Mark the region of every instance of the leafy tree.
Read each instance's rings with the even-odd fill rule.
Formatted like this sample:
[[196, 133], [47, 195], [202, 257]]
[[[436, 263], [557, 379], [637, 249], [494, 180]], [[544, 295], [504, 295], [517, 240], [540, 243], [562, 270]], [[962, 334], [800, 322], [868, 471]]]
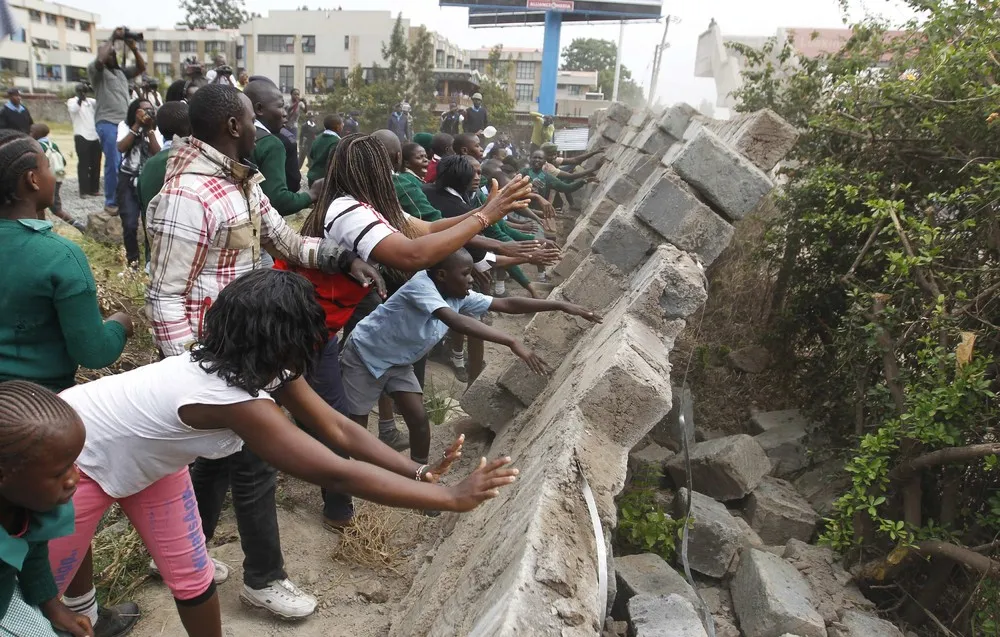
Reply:
[[214, 25], [224, 29], [237, 29], [252, 16], [245, 9], [245, 0], [182, 0], [181, 7], [186, 13], [185, 24], [191, 29], [204, 28]]
[[[613, 93], [617, 45], [610, 40], [591, 38], [575, 38], [563, 51], [562, 70], [579, 71], [598, 71], [598, 85], [605, 94], [606, 98], [610, 99]], [[636, 83], [627, 67], [622, 65], [620, 71], [618, 100], [637, 106], [644, 105], [645, 101], [642, 88]]]
[[407, 71], [408, 93], [414, 119], [414, 131], [431, 130], [433, 118], [431, 111], [436, 105], [435, 95], [436, 81], [433, 71], [434, 57], [434, 42], [429, 31], [425, 27], [419, 26], [411, 42], [407, 54]]
[[381, 49], [383, 57], [387, 63], [385, 72], [387, 81], [403, 86], [406, 80], [407, 64], [407, 39], [402, 20], [402, 14], [399, 13], [388, 43], [383, 42]]
[[483, 96], [483, 100], [488, 109], [491, 124], [498, 128], [510, 125], [514, 122], [514, 100], [506, 86], [510, 71], [510, 61], [503, 59], [503, 50], [502, 45], [496, 45], [490, 50], [485, 69], [485, 79], [480, 83], [479, 91]]
[[885, 24], [871, 18], [862, 22], [840, 52], [814, 60], [797, 58], [792, 42], [771, 41], [760, 50], [736, 46], [747, 58], [744, 87], [735, 94], [741, 111], [772, 108], [803, 131], [784, 172], [786, 181], [768, 243], [776, 281], [773, 330], [811, 400], [827, 418], [829, 434], [847, 439], [854, 449], [846, 467], [852, 482], [826, 523], [822, 538], [833, 547], [863, 559], [857, 575], [862, 585], [877, 584], [881, 602], [912, 624], [929, 624], [927, 610], [942, 621], [942, 632], [996, 636], [1000, 609], [994, 593], [1000, 576], [1000, 525], [997, 360], [1000, 349], [1000, 220], [1000, 114], [998, 1], [906, 0], [921, 18], [906, 25], [902, 36], [888, 33]]

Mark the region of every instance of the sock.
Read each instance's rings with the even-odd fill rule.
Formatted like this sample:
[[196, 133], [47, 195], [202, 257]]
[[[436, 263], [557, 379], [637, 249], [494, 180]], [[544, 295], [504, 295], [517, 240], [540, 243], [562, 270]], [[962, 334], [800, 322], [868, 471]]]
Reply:
[[92, 625], [96, 625], [98, 619], [98, 615], [96, 597], [96, 588], [92, 587], [89, 592], [79, 597], [64, 597], [63, 602], [71, 611], [87, 616], [90, 620]]
[[451, 360], [453, 365], [457, 368], [465, 368], [464, 350], [452, 350], [451, 355]]
[[383, 438], [398, 431], [394, 418], [385, 420], [380, 419], [378, 425], [379, 433], [379, 437]]
[[505, 294], [505, 281], [500, 280], [496, 280], [494, 284], [496, 294]]

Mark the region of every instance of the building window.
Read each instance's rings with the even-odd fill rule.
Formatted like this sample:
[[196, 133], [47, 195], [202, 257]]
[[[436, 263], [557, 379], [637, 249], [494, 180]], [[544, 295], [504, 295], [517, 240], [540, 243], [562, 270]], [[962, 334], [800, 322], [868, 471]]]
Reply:
[[18, 77], [29, 77], [29, 65], [27, 61], [7, 58], [0, 58], [0, 72], [8, 72]]
[[346, 87], [348, 82], [348, 67], [320, 67], [308, 66], [305, 68], [306, 80], [306, 91], [312, 93], [322, 93], [333, 90], [338, 87]]
[[24, 43], [26, 40], [26, 32], [24, 28], [16, 28], [13, 33], [9, 36], [11, 41]]
[[445, 61], [445, 54], [443, 50], [437, 49], [435, 55], [435, 67], [440, 68], [444, 67]]
[[227, 43], [224, 41], [207, 41], [205, 44], [205, 49], [206, 53], [211, 54], [222, 52], [223, 53], [225, 52]]
[[574, 95], [579, 95], [583, 93], [583, 86], [579, 85], [569, 85], [568, 90], [569, 94]]
[[79, 21], [79, 30], [82, 31], [89, 32], [91, 28], [91, 23], [90, 23], [86, 21]]
[[158, 40], [153, 41], [153, 52], [170, 52], [170, 41]]
[[41, 49], [58, 49], [58, 42], [54, 42], [46, 39], [40, 38], [32, 38], [31, 43], [33, 47]]
[[453, 56], [447, 56], [447, 60], [446, 67], [450, 69], [455, 67], [455, 57]]
[[302, 37], [302, 53], [316, 53], [316, 37], [313, 35], [306, 35]]
[[344, 50], [349, 50], [350, 44], [350, 36], [345, 35], [344, 38]]
[[528, 62], [518, 61], [516, 64], [516, 79], [521, 80], [535, 80], [535, 62]]
[[169, 63], [154, 63], [153, 67], [155, 75], [162, 77], [171, 77], [173, 74], [173, 65]]
[[[283, 66], [279, 66], [279, 87], [283, 93], [290, 93], [294, 86], [294, 67], [282, 65]], [[264, 37], [271, 37], [269, 36], [261, 36]]]
[[529, 102], [534, 100], [534, 84], [525, 84], [519, 83], [515, 85], [515, 102]]
[[487, 61], [482, 59], [477, 59], [473, 60], [470, 60], [470, 64], [469, 66], [470, 70], [477, 71], [481, 73], [485, 73]]
[[36, 76], [38, 80], [58, 81], [62, 81], [62, 65], [47, 65], [39, 63], [36, 63]]
[[73, 44], [67, 44], [67, 50], [88, 53], [92, 52], [89, 46]]
[[69, 82], [78, 82], [88, 80], [88, 75], [86, 67], [72, 66], [67, 65], [65, 68], [66, 70], [66, 80]]
[[57, 16], [53, 14], [46, 13], [45, 16], [46, 20], [46, 24], [50, 26], [57, 26]]
[[244, 50], [244, 45], [237, 45], [236, 50], [236, 56], [237, 60], [245, 59], [243, 58], [245, 57]]
[[294, 36], [290, 35], [258, 35], [258, 52], [294, 53]]
[[180, 41], [180, 52], [185, 53], [192, 53], [197, 52], [197, 42], [188, 40], [189, 41]]
[[35, 22], [41, 22], [42, 15], [40, 11], [29, 9], [29, 17], [30, 21]]
[[67, 17], [64, 17], [65, 25], [66, 29], [77, 29], [77, 23], [75, 19]]

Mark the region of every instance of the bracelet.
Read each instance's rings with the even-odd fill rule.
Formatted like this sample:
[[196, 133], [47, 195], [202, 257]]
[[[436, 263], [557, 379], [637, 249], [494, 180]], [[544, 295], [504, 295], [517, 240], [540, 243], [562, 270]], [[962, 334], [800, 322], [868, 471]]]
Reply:
[[484, 229], [491, 225], [489, 218], [482, 211], [478, 211], [471, 215], [481, 223], [483, 229]]
[[415, 480], [422, 483], [424, 475], [429, 471], [429, 465], [425, 464], [417, 468], [415, 475]]

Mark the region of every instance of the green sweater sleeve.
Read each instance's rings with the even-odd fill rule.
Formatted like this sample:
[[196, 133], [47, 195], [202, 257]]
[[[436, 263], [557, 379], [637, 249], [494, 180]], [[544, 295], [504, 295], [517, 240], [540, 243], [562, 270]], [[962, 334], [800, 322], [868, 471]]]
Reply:
[[170, 149], [162, 151], [147, 161], [137, 181], [137, 187], [140, 204], [140, 212], [145, 213], [148, 209], [149, 203], [159, 192], [162, 188], [165, 180], [166, 162]]
[[254, 155], [258, 168], [265, 179], [261, 184], [261, 189], [268, 198], [273, 208], [283, 216], [291, 215], [310, 206], [312, 202], [310, 195], [306, 192], [294, 193], [288, 189], [285, 174], [286, 153], [281, 141], [274, 135], [269, 135], [257, 140]]
[[62, 240], [67, 248], [54, 264], [54, 302], [60, 326], [70, 357], [83, 367], [98, 369], [108, 366], [117, 360], [123, 351], [126, 339], [124, 326], [115, 321], [104, 321], [98, 306], [96, 285], [86, 258], [78, 246], [67, 240]]
[[552, 189], [564, 193], [571, 193], [583, 187], [586, 182], [582, 179], [569, 182], [564, 181], [546, 174], [546, 184]]
[[402, 208], [409, 214], [428, 222], [433, 222], [443, 218], [443, 214], [431, 205], [416, 178], [411, 179], [407, 175], [399, 174], [393, 174], [393, 180], [396, 194]]
[[56, 597], [59, 592], [54, 579], [49, 561], [48, 542], [32, 542], [25, 557], [18, 579], [24, 601], [31, 606], [37, 606]]
[[533, 240], [535, 237], [531, 234], [524, 233], [511, 227], [503, 220], [501, 220], [495, 225], [501, 226], [501, 230], [514, 241], [522, 241]]

